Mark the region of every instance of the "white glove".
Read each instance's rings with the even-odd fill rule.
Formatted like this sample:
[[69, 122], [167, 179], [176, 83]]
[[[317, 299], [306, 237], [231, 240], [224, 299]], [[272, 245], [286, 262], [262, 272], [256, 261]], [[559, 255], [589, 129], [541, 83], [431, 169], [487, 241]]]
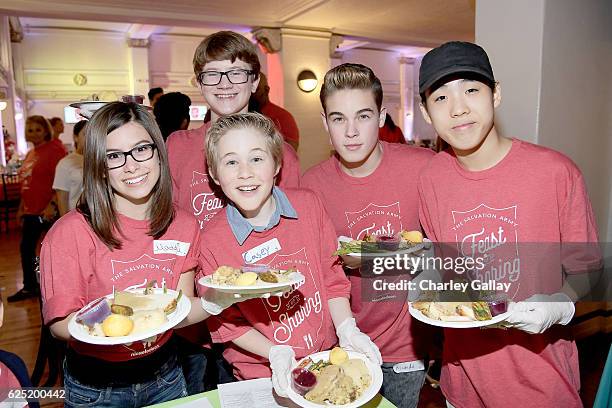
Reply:
[[269, 355], [270, 366], [272, 371], [272, 382], [274, 389], [279, 396], [284, 397], [288, 396], [287, 391], [290, 385], [290, 376], [292, 371], [297, 365], [295, 358], [295, 354], [291, 346], [284, 345], [275, 345], [270, 348]]
[[557, 293], [552, 295], [544, 295], [540, 294], [534, 295], [524, 301], [509, 304], [510, 315], [506, 320], [513, 327], [533, 334], [542, 333], [555, 324], [567, 325], [575, 314], [575, 306], [571, 299], [564, 293]]
[[347, 318], [336, 328], [336, 332], [339, 339], [339, 343], [340, 347], [365, 354], [374, 364], [381, 365], [382, 363], [382, 359], [381, 354], [378, 348], [367, 335], [361, 332], [357, 326], [354, 318]]
[[235, 294], [222, 292], [208, 287], [201, 299], [202, 308], [211, 315], [217, 315], [227, 308], [236, 303], [255, 298], [265, 298], [270, 296], [270, 293], [262, 294]]

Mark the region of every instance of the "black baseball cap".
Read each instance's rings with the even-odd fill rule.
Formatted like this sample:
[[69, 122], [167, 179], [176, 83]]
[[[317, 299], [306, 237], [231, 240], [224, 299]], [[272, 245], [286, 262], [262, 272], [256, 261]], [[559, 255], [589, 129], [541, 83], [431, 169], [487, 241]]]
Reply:
[[473, 43], [467, 42], [453, 41], [445, 43], [438, 47], [431, 50], [423, 57], [419, 73], [419, 93], [422, 94], [434, 84], [445, 77], [455, 74], [464, 73], [476, 74], [493, 83], [495, 82], [492, 68], [485, 50], [481, 47]]

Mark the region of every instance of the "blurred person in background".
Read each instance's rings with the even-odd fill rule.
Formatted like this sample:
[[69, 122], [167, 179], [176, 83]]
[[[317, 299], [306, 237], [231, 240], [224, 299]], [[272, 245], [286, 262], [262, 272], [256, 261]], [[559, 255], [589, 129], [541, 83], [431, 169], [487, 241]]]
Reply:
[[23, 288], [7, 298], [8, 302], [14, 302], [33, 297], [39, 296], [40, 292], [35, 270], [37, 244], [41, 236], [51, 225], [57, 214], [57, 206], [53, 200], [54, 196], [52, 187], [57, 163], [66, 155], [66, 151], [58, 149], [52, 140], [53, 130], [48, 120], [40, 115], [27, 117], [26, 124], [26, 140], [35, 146], [29, 151], [19, 171], [19, 177], [22, 183], [21, 192], [21, 201], [17, 216], [22, 226], [22, 236], [20, 246], [20, 251], [23, 274]]
[[148, 93], [148, 98], [150, 102], [150, 107], [154, 107], [159, 98], [165, 93], [161, 87], [154, 87], [156, 88], [151, 88]]
[[249, 111], [255, 111], [263, 114], [272, 120], [286, 142], [292, 146], [297, 153], [299, 143], [299, 130], [296, 121], [290, 112], [279, 106], [273, 103], [269, 99], [269, 94], [270, 88], [265, 74], [260, 73], [258, 86], [256, 90], [252, 95], [249, 102]]
[[83, 177], [83, 152], [85, 137], [85, 133], [87, 121], [82, 120], [75, 124], [73, 130], [74, 146], [75, 150], [59, 161], [56, 167], [55, 176], [53, 183], [53, 188], [56, 194], [58, 209], [60, 217], [75, 208], [82, 191]]
[[402, 130], [395, 124], [393, 120], [389, 114], [387, 114], [385, 120], [384, 126], [379, 129], [379, 140], [385, 141], [391, 143], [406, 143]]
[[53, 146], [66, 154], [68, 153], [65, 146], [60, 138], [61, 134], [65, 131], [64, 124], [61, 118], [57, 117], [53, 117], [48, 120], [51, 125], [52, 129], [52, 142]]
[[187, 130], [190, 123], [190, 116], [189, 111], [191, 103], [191, 99], [185, 94], [178, 92], [163, 94], [157, 101], [153, 110], [156, 121], [160, 129], [165, 143], [165, 141], [172, 132], [179, 130]]

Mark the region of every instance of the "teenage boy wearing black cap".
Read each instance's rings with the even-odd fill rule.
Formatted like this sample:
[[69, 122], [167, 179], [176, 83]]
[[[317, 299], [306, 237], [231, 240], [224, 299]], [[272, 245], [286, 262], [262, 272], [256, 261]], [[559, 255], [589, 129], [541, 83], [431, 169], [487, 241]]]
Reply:
[[494, 124], [494, 111], [501, 101], [500, 87], [496, 81], [486, 52], [478, 45], [464, 42], [450, 42], [430, 51], [423, 59], [420, 70], [419, 89], [422, 100], [420, 107], [424, 118], [450, 147], [436, 155], [421, 174], [419, 180], [420, 220], [428, 237], [437, 242], [452, 243], [463, 256], [488, 258], [485, 268], [471, 272], [470, 279], [494, 278], [497, 282], [512, 284], [506, 294], [512, 301], [507, 324], [513, 326], [510, 330], [446, 329], [441, 385], [448, 404], [457, 408], [517, 406], [524, 407], [582, 407], [579, 395], [580, 382], [577, 349], [565, 325], [572, 319], [577, 295], [568, 285], [564, 278], [601, 262], [598, 252], [586, 253], [580, 263], [567, 264], [566, 259], [540, 256], [526, 258], [526, 243], [561, 244], [568, 242], [597, 243], [597, 230], [582, 174], [569, 158], [553, 150], [500, 135]]

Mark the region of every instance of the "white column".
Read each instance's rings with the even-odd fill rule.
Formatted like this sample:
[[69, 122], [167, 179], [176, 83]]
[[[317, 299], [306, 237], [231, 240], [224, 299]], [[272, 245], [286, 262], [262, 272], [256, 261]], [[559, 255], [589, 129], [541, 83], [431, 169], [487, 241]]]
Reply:
[[414, 118], [414, 87], [413, 89], [415, 71], [414, 68], [414, 59], [407, 57], [399, 57], [400, 97], [400, 103], [399, 122], [397, 125], [401, 128], [406, 140], [413, 140]]
[[[322, 110], [319, 98], [320, 91], [324, 76], [330, 67], [330, 33], [313, 31], [282, 28], [281, 32], [283, 44], [281, 54], [284, 78], [285, 108], [293, 114], [300, 130], [300, 140], [299, 153], [302, 170], [305, 170], [329, 157], [331, 149], [328, 135], [322, 124], [320, 113]], [[315, 73], [318, 80], [318, 85], [316, 89], [308, 93], [301, 91], [297, 85], [297, 77], [302, 70], [310, 70]]]
[[146, 98], [149, 88], [149, 74], [148, 53], [149, 39], [131, 38], [127, 38], [128, 50], [129, 87], [131, 95], [142, 95]]

